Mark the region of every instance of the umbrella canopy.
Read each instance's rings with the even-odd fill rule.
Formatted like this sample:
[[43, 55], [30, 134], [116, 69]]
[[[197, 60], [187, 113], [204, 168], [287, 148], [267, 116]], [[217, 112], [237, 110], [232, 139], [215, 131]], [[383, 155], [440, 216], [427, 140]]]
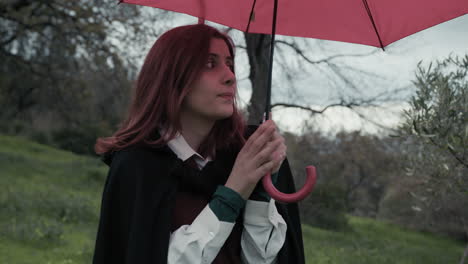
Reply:
[[[271, 84], [275, 34], [331, 40], [368, 45], [382, 48], [400, 39], [422, 30], [468, 13], [468, 0], [321, 0], [230, 0], [226, 1], [218, 0], [120, 0], [120, 2], [148, 6], [187, 14], [197, 17], [202, 21], [207, 20], [250, 33], [271, 34], [269, 76], [268, 74], [265, 116], [268, 120], [270, 110]], [[312, 189], [316, 181], [316, 174], [315, 167], [307, 166], [307, 179], [303, 188], [294, 194], [285, 194], [280, 192], [273, 186], [270, 173], [263, 177], [262, 182], [265, 189], [275, 200], [285, 202], [293, 202], [304, 199]]]
[[[398, 40], [417, 32], [463, 15], [468, 14], [468, 0], [462, 0], [325, 0], [278, 0], [276, 34], [283, 35], [313, 38], [363, 44], [382, 48]], [[207, 0], [124, 0], [125, 3], [149, 6], [187, 14], [234, 28], [245, 32], [271, 34], [274, 0], [241, 0], [237, 1]]]

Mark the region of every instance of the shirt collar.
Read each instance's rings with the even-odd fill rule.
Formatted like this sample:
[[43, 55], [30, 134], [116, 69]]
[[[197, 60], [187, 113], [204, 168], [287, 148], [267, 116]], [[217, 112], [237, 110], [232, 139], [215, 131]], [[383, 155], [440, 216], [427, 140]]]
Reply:
[[[209, 155], [206, 159], [190, 147], [190, 146], [182, 135], [178, 131], [176, 135], [176, 136], [167, 143], [168, 147], [183, 161], [185, 161], [194, 155], [195, 155], [195, 161], [200, 165], [203, 167], [207, 163], [212, 160], [210, 156]], [[163, 135], [166, 129], [160, 128], [159, 127], [159, 131], [161, 135]]]

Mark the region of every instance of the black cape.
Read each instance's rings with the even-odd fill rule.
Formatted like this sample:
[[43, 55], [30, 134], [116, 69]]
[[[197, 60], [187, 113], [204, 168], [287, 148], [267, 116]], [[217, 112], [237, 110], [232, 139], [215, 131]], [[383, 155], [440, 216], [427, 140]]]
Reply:
[[[208, 163], [197, 177], [193, 177], [193, 172], [188, 173], [182, 161], [166, 146], [159, 148], [144, 146], [135, 146], [130, 148], [112, 153], [104, 156], [104, 160], [110, 167], [103, 192], [100, 218], [93, 260], [93, 264], [124, 264], [166, 263], [170, 233], [172, 210], [178, 188], [189, 188], [205, 193], [214, 193], [217, 185], [225, 183], [235, 161], [238, 151], [219, 150], [216, 154], [216, 159]], [[276, 202], [277, 209], [287, 223], [287, 232], [285, 242], [278, 255], [278, 264], [292, 263], [297, 264], [305, 263], [301, 226], [298, 207], [297, 203], [284, 204]], [[290, 193], [296, 191], [287, 159], [282, 164], [276, 186], [281, 192]], [[248, 138], [257, 127], [249, 126], [246, 132]]]

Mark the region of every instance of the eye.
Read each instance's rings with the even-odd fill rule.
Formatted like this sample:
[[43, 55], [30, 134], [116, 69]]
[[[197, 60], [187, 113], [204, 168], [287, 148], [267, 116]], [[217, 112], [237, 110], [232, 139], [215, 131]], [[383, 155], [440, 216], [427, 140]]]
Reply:
[[215, 66], [215, 61], [213, 59], [209, 59], [207, 63], [206, 62], [206, 67], [210, 69], [213, 69], [216, 65]]
[[234, 72], [234, 65], [232, 63], [228, 63], [227, 66], [232, 70], [230, 71]]

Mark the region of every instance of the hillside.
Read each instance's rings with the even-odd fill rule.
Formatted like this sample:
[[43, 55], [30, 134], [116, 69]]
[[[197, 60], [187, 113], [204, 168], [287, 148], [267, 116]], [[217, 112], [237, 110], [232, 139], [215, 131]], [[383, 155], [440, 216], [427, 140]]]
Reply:
[[[39, 144], [20, 138], [0, 135], [0, 185], [3, 189], [0, 195], [0, 263], [9, 264], [45, 263], [56, 264], [90, 263], [92, 255], [103, 183], [108, 169], [96, 158], [81, 156]], [[457, 263], [463, 251], [463, 245], [455, 241], [438, 236], [409, 231], [395, 226], [368, 219], [351, 217], [351, 223], [353, 230], [345, 233], [328, 231], [304, 225], [304, 238], [308, 263], [425, 263]]]

